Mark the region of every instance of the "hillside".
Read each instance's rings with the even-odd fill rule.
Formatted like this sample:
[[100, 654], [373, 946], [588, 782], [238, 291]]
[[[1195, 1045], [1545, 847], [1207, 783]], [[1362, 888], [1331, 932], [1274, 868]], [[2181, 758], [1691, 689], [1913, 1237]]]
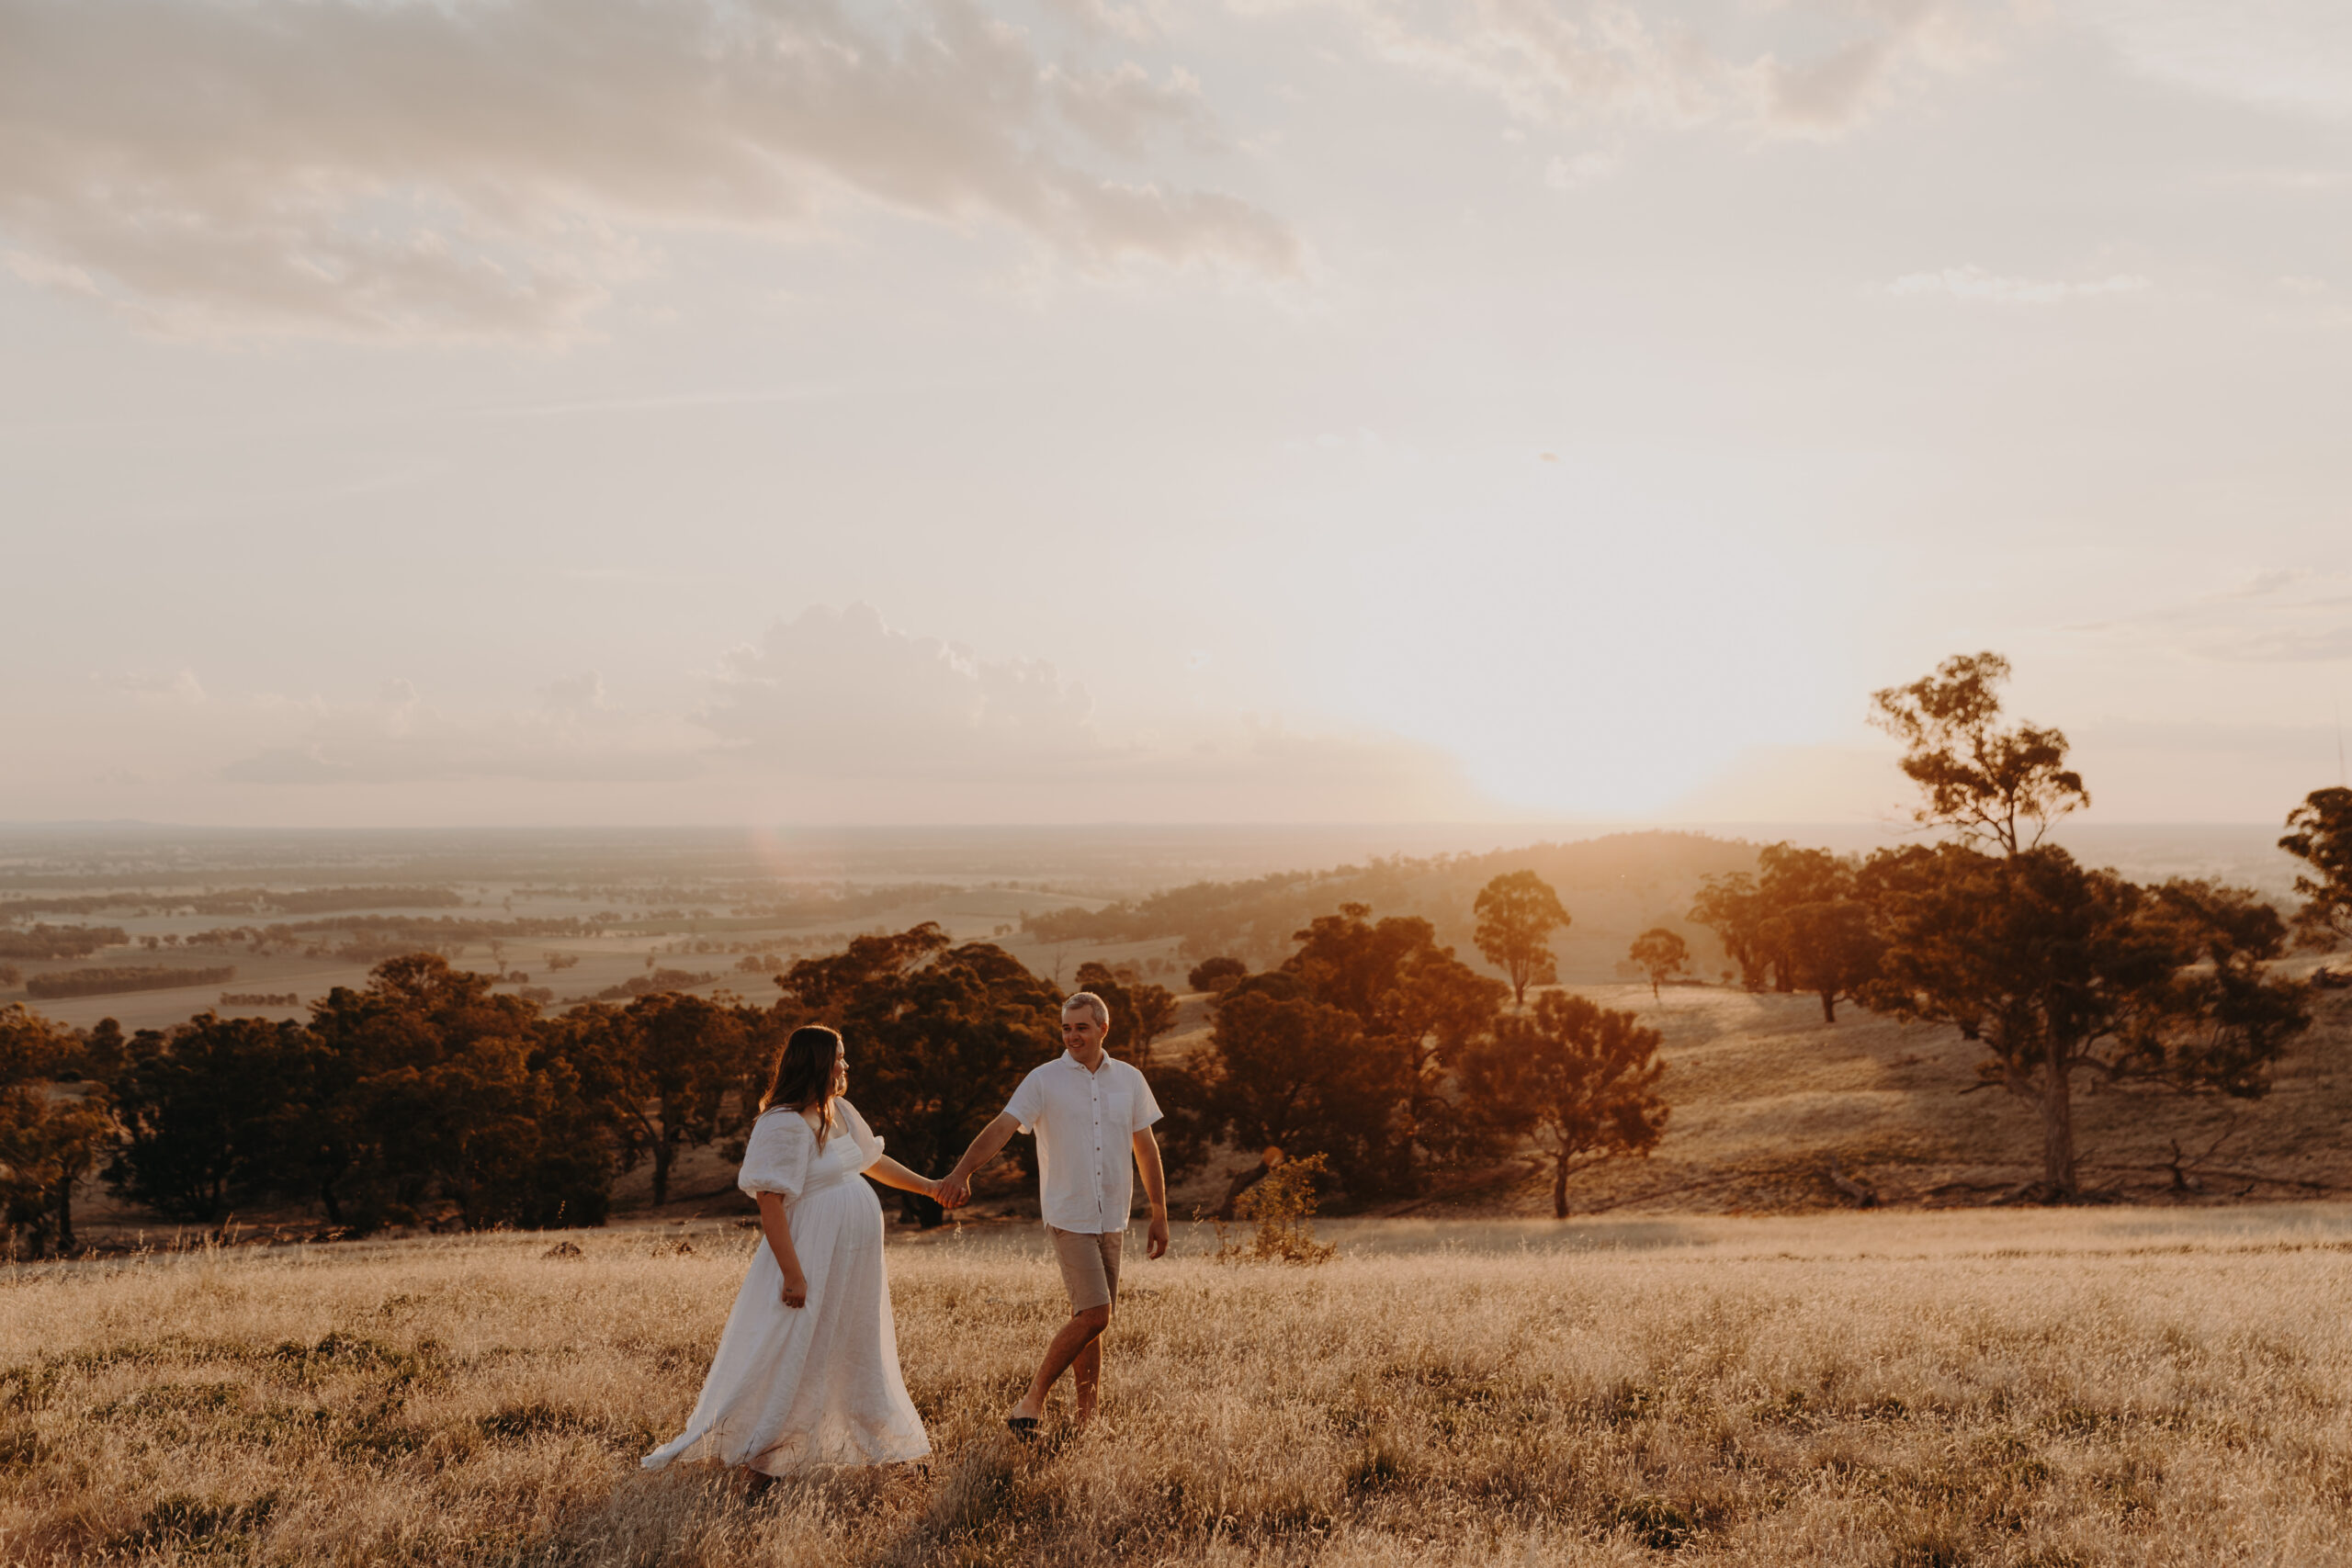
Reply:
[[1754, 869], [1758, 844], [1688, 832], [1647, 831], [1566, 842], [1546, 842], [1487, 853], [1384, 859], [1317, 871], [1288, 871], [1238, 882], [1200, 882], [1094, 908], [1071, 908], [1024, 919], [1023, 934], [1039, 942], [1097, 945], [1174, 941], [1189, 961], [1223, 953], [1264, 967], [1290, 952], [1292, 933], [1350, 901], [1369, 905], [1377, 916], [1409, 915], [1428, 919], [1442, 941], [1475, 963], [1473, 904], [1481, 887], [1499, 874], [1532, 869], [1557, 890], [1574, 922], [1555, 942], [1564, 978], [1574, 982], [1612, 979], [1630, 942], [1643, 930], [1663, 925], [1683, 933], [1706, 973], [1720, 962], [1720, 949], [1707, 931], [1684, 920], [1692, 896], [1705, 877]]
[[[1949, 1027], [1906, 1026], [1847, 1007], [1835, 1025], [1823, 1023], [1816, 1000], [1709, 987], [1669, 987], [1658, 1004], [1642, 986], [1578, 987], [1603, 1005], [1634, 1010], [1664, 1033], [1665, 1090], [1675, 1110], [1666, 1138], [1651, 1158], [1605, 1165], [1571, 1183], [1570, 1206], [1579, 1212], [1782, 1212], [1858, 1206], [1830, 1178], [1831, 1167], [1888, 1204], [1936, 1207], [1992, 1203], [2040, 1174], [2040, 1123], [2033, 1108], [1994, 1089], [1973, 1092], [1979, 1051]], [[2251, 1102], [2081, 1084], [2075, 1103], [2075, 1130], [2086, 1184], [2118, 1201], [2170, 1203], [2306, 1198], [2352, 1191], [2352, 995], [2325, 991], [2314, 995], [2315, 1024], [2279, 1064], [2269, 1096]], [[1468, 1177], [1435, 1201], [1389, 1208], [1500, 1214], [1548, 1214], [1549, 1181], [1522, 1161]], [[2176, 1188], [2170, 1162], [2186, 1156], [2185, 1186]]]

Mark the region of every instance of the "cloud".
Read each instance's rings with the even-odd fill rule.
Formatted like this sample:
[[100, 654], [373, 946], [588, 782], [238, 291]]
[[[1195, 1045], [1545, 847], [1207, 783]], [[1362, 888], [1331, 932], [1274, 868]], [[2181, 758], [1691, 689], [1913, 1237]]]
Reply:
[[2073, 0], [2065, 10], [2105, 35], [2127, 67], [2150, 79], [2260, 106], [2336, 119], [2352, 111], [2352, 15], [2334, 0], [2233, 0], [2225, 5], [2201, 0]]
[[2185, 651], [2201, 659], [2222, 663], [2325, 663], [2352, 660], [2352, 577], [2292, 566], [2260, 570], [2230, 586], [2189, 601], [2157, 606], [2139, 614], [2073, 628], [2106, 639]]
[[1136, 42], [1149, 42], [1160, 37], [1164, 28], [1145, 4], [1114, 5], [1106, 0], [1046, 0], [1049, 8], [1092, 38], [1116, 37]]
[[1131, 156], [1141, 155], [1162, 132], [1189, 132], [1196, 141], [1205, 141], [1210, 120], [1197, 79], [1180, 68], [1172, 69], [1166, 83], [1154, 83], [1143, 67], [1130, 61], [1108, 71], [1075, 71], [1049, 67], [1047, 77], [1056, 107], [1062, 118], [1103, 149]]
[[600, 677], [593, 673], [560, 680], [542, 690], [540, 709], [471, 719], [443, 713], [405, 679], [388, 682], [371, 703], [263, 701], [261, 717], [293, 734], [229, 764], [218, 774], [225, 782], [271, 785], [397, 784], [493, 780], [547, 783], [638, 783], [689, 780], [706, 770], [699, 738], [684, 724], [663, 716], [616, 710], [605, 699]]
[[820, 777], [1005, 778], [1099, 759], [1106, 753], [1091, 723], [1091, 703], [1082, 686], [1064, 681], [1050, 664], [1034, 660], [985, 660], [962, 645], [894, 630], [872, 607], [860, 604], [841, 611], [815, 606], [728, 655], [713, 698], [695, 717], [738, 756], [787, 766], [796, 775]]
[[444, 710], [407, 680], [390, 680], [368, 701], [249, 699], [211, 727], [243, 736], [243, 752], [210, 776], [221, 784], [308, 789], [442, 785], [485, 790], [493, 785], [638, 785], [632, 803], [672, 798], [682, 817], [821, 822], [1030, 822], [1057, 820], [1430, 821], [1498, 816], [1447, 751], [1380, 732], [1306, 729], [1268, 716], [1106, 730], [1085, 687], [1041, 659], [989, 657], [963, 645], [892, 627], [872, 606], [809, 607], [726, 654], [707, 675], [707, 697], [691, 711], [635, 709], [616, 699], [599, 672], [574, 673], [538, 688], [536, 705], [478, 716]]
[[1547, 185], [1557, 190], [1572, 190], [1604, 181], [1617, 173], [1622, 160], [1613, 152], [1588, 151], [1572, 156], [1555, 156], [1550, 161], [1545, 176]]
[[52, 0], [0, 0], [0, 229], [17, 276], [73, 293], [97, 291], [155, 329], [175, 332], [299, 331], [359, 337], [563, 339], [653, 259], [646, 234], [684, 226], [807, 233], [846, 197], [942, 220], [995, 220], [1088, 266], [1210, 261], [1283, 275], [1298, 265], [1299, 242], [1277, 218], [1231, 195], [1091, 173], [1075, 156], [1081, 141], [1133, 155], [1161, 130], [1198, 130], [1205, 112], [1189, 77], [1047, 68], [1024, 35], [970, 0], [920, 0], [887, 24], [832, 0], [130, 0], [94, 6]]
[[2067, 282], [1999, 276], [1973, 265], [1907, 275], [1887, 285], [1888, 293], [1901, 298], [1944, 297], [1970, 302], [2011, 305], [2051, 305], [2076, 299], [2129, 295], [2143, 292], [2154, 287], [2151, 279], [2136, 274], [2118, 274], [2087, 282]]
[[117, 672], [96, 677], [107, 687], [150, 701], [193, 706], [204, 704], [208, 696], [192, 670], [183, 668], [172, 672]]
[[800, 819], [1000, 820], [1435, 820], [1493, 816], [1496, 807], [1468, 784], [1457, 761], [1442, 750], [1380, 733], [1307, 731], [1262, 716], [1185, 731], [1105, 733], [1086, 688], [1042, 660], [988, 658], [965, 646], [895, 629], [867, 604], [809, 609], [730, 654], [697, 721], [719, 737], [732, 774], [764, 782]]
[[1249, 9], [1293, 9], [1320, 4], [1348, 15], [1374, 56], [1490, 96], [1525, 121], [1566, 125], [1606, 119], [1677, 127], [1724, 122], [1775, 135], [1819, 137], [1838, 135], [1863, 122], [1911, 77], [1958, 70], [1984, 57], [2009, 6], [1969, 0], [1856, 0], [1849, 4], [1793, 4], [1764, 8], [1766, 22], [1789, 35], [1767, 48], [1734, 48], [1709, 41], [1698, 22], [1612, 0], [1450, 0], [1434, 7], [1404, 0], [1260, 0]]

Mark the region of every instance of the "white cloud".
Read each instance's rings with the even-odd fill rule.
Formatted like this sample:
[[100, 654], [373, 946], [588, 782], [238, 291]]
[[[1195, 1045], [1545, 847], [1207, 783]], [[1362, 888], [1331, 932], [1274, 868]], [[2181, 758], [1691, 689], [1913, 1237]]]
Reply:
[[97, 677], [108, 687], [146, 700], [185, 705], [199, 705], [207, 700], [206, 693], [193, 671], [186, 667], [172, 672], [133, 671], [118, 672]]
[[1103, 149], [1131, 156], [1140, 156], [1162, 133], [1188, 133], [1195, 142], [1207, 141], [1211, 121], [1198, 80], [1181, 68], [1172, 69], [1165, 82], [1156, 83], [1140, 65], [1128, 61], [1110, 70], [1090, 71], [1048, 68], [1047, 76], [1056, 107], [1062, 118]]
[[2187, 602], [2162, 605], [2139, 614], [2074, 629], [2100, 638], [2188, 654], [2216, 662], [2264, 664], [2327, 663], [2352, 660], [2352, 577], [2300, 567], [2265, 569], [2252, 573], [2233, 585]]
[[645, 233], [681, 225], [807, 232], [846, 197], [937, 220], [998, 220], [1086, 265], [1207, 260], [1283, 274], [1298, 263], [1296, 238], [1264, 209], [1216, 191], [1106, 177], [1075, 162], [1054, 117], [1120, 152], [1140, 152], [1159, 128], [1199, 130], [1204, 113], [1190, 78], [1049, 70], [1026, 37], [971, 0], [922, 0], [887, 25], [829, 0], [130, 0], [106, 6], [0, 0], [0, 225], [17, 275], [71, 292], [100, 291], [146, 323], [175, 332], [291, 330], [365, 337], [561, 339], [650, 264]]
[[353, 704], [263, 699], [256, 706], [278, 737], [220, 771], [226, 782], [254, 784], [370, 784], [498, 780], [607, 783], [683, 781], [705, 772], [700, 739], [684, 723], [663, 715], [616, 711], [605, 700], [600, 678], [593, 674], [561, 680], [542, 690], [539, 710], [471, 717], [448, 714], [429, 704], [407, 679], [388, 681], [372, 702]]
[[1971, 302], [2012, 305], [2052, 305], [2077, 299], [2140, 294], [2154, 287], [2152, 280], [2137, 274], [2118, 274], [2085, 282], [2068, 282], [1995, 275], [1975, 265], [1904, 276], [1887, 286], [1887, 292], [1897, 297], [1944, 297]]
[[1092, 727], [1087, 693], [1041, 660], [983, 659], [966, 647], [893, 629], [870, 605], [854, 604], [845, 610], [812, 607], [728, 656], [714, 698], [696, 717], [737, 755], [787, 766], [794, 774], [817, 777], [1002, 778], [1100, 758], [1105, 751]]
[[1260, 0], [1241, 9], [1295, 9], [1322, 4], [1351, 17], [1368, 48], [1379, 58], [1490, 95], [1524, 120], [1562, 125], [1610, 119], [1675, 127], [1724, 122], [1778, 135], [1829, 137], [1861, 124], [1911, 79], [1958, 70], [1984, 57], [2012, 8], [1995, 0], [1860, 0], [1771, 6], [1744, 19], [1782, 33], [1770, 47], [1736, 47], [1711, 40], [1706, 17], [1612, 0]]
[[2339, 119], [2352, 110], [2352, 12], [2334, 0], [2071, 0], [2063, 10], [2106, 34], [2127, 66], [2154, 80], [2271, 107]]
[[1609, 178], [1618, 171], [1621, 162], [1616, 152], [1588, 151], [1570, 156], [1555, 156], [1546, 169], [1546, 183], [1555, 189], [1570, 190], [1599, 183]]
[[1273, 820], [1442, 820], [1493, 814], [1445, 751], [1377, 732], [1306, 730], [1269, 716], [1152, 730], [1136, 721], [1106, 734], [1085, 688], [1043, 660], [988, 657], [962, 645], [896, 629], [869, 605], [808, 608], [726, 655], [711, 677], [710, 698], [691, 714], [632, 709], [614, 700], [600, 673], [573, 674], [539, 688], [536, 707], [475, 716], [444, 710], [407, 680], [388, 681], [372, 700], [354, 703], [266, 698], [243, 704], [233, 720], [245, 739], [243, 753], [213, 776], [230, 785], [311, 786], [665, 785], [691, 793], [699, 816], [728, 810], [804, 821]]

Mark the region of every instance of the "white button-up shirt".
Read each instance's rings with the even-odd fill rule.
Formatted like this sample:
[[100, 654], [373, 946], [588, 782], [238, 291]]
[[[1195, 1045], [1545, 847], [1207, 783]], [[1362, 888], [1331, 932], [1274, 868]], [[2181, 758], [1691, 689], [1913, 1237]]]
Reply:
[[1091, 1073], [1066, 1051], [1060, 1056], [1030, 1071], [1012, 1095], [1005, 1110], [1037, 1138], [1043, 1218], [1046, 1224], [1064, 1231], [1089, 1234], [1121, 1232], [1127, 1227], [1133, 1190], [1132, 1134], [1161, 1119], [1162, 1113], [1141, 1071], [1107, 1055]]

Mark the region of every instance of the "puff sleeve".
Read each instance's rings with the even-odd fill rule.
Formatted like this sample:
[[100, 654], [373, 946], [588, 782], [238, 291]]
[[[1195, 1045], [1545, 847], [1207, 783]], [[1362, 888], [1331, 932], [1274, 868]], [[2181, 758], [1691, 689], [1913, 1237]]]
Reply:
[[814, 1136], [798, 1112], [779, 1107], [759, 1116], [751, 1134], [738, 1180], [738, 1188], [755, 1198], [761, 1192], [778, 1192], [789, 1202], [804, 1189], [814, 1148]]
[[885, 1141], [872, 1131], [862, 1116], [846, 1099], [837, 1099], [835, 1104], [843, 1130], [855, 1143], [861, 1154], [860, 1170], [869, 1167], [881, 1157], [884, 1152]]

